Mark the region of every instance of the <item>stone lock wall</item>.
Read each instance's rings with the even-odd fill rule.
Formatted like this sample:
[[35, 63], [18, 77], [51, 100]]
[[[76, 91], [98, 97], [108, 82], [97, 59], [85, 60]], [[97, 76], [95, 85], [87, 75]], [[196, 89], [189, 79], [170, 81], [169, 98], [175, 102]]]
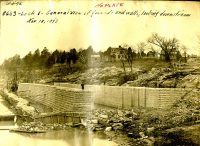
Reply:
[[[173, 104], [176, 99], [181, 97], [191, 90], [192, 89], [180, 88], [157, 88], [137, 87], [116, 86], [95, 85], [85, 85], [85, 89], [91, 91], [93, 95], [94, 99], [94, 103], [103, 105], [108, 106], [119, 108], [141, 107], [160, 108], [166, 108]], [[61, 83], [54, 83], [54, 85], [69, 88], [75, 88], [80, 89], [81, 85], [77, 84]]]
[[54, 86], [49, 85], [26, 83], [21, 83], [19, 86], [19, 95], [30, 99], [43, 104], [53, 109], [53, 112], [68, 111], [72, 111], [76, 112], [83, 111], [87, 111], [91, 110], [91, 107], [93, 103], [99, 104], [112, 107], [119, 108], [141, 107], [154, 108], [166, 108], [173, 104], [176, 99], [182, 97], [192, 89], [178, 88], [158, 88], [136, 87], [115, 86], [95, 85], [85, 85], [85, 89], [83, 91], [80, 84], [58, 83], [54, 83]]
[[53, 112], [71, 111], [73, 112], [86, 111], [91, 110], [92, 96], [91, 91], [85, 91], [87, 90], [82, 91], [81, 89], [76, 89], [63, 87], [40, 84], [26, 83], [22, 83], [20, 84], [19, 85], [18, 94], [23, 97], [28, 99], [28, 98], [34, 101], [42, 104], [48, 107], [52, 108]]

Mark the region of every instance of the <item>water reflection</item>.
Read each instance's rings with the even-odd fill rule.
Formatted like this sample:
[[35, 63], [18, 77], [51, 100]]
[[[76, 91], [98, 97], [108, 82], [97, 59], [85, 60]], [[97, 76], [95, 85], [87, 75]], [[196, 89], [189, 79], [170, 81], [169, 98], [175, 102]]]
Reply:
[[67, 130], [55, 131], [53, 131], [45, 133], [35, 134], [19, 133], [15, 133], [7, 131], [8, 130], [0, 131], [0, 135], [1, 139], [0, 141], [0, 145], [11, 146], [47, 146], [45, 145], [52, 146], [117, 146], [117, 144], [111, 141], [107, 140], [105, 135], [102, 133], [93, 133], [78, 129], [71, 128]]

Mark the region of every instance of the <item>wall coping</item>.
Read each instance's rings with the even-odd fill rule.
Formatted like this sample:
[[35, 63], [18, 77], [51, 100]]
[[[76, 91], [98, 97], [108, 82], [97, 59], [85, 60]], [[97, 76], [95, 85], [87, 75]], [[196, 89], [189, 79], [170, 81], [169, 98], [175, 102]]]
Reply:
[[21, 83], [19, 84], [26, 85], [34, 85], [38, 86], [49, 87], [53, 88], [60, 89], [68, 91], [84, 92], [92, 92], [90, 90], [84, 89], [84, 90], [77, 88], [68, 88], [57, 85], [49, 85], [45, 84], [33, 83]]
[[[179, 91], [182, 90], [199, 90], [195, 88], [160, 88], [146, 87], [142, 87], [128, 86], [115, 86], [103, 85], [91, 85], [87, 84], [84, 86], [88, 86], [86, 87], [90, 86], [93, 87], [91, 86], [95, 87], [93, 86], [99, 87], [103, 87], [104, 86], [104, 87], [119, 88], [123, 88], [127, 89], [125, 88], [129, 89], [127, 88], [142, 89], [147, 89], [162, 90], [176, 90], [174, 91], [179, 90]], [[62, 84], [77, 85], [81, 85], [79, 84], [73, 84], [66, 82], [54, 82], [54, 84], [58, 84], [62, 85]], [[58, 85], [53, 85], [56, 86], [60, 86]], [[78, 89], [80, 88], [76, 88], [74, 89]]]

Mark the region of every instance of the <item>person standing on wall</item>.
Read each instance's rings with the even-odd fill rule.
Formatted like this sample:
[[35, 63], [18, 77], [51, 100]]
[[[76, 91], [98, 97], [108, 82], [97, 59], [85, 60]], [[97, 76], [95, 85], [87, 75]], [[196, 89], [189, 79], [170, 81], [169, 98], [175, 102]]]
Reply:
[[84, 89], [84, 83], [81, 83], [81, 87], [83, 91]]
[[81, 87], [83, 91], [84, 89], [85, 83], [84, 79], [81, 84]]

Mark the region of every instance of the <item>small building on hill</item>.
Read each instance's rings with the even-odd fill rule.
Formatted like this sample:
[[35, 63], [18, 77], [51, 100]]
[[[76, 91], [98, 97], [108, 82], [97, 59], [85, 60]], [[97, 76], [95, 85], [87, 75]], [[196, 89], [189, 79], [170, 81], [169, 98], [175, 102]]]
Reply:
[[111, 48], [111, 53], [110, 54], [113, 62], [114, 61], [118, 61], [122, 59], [125, 59], [125, 51], [127, 51], [123, 48], [119, 46], [119, 48]]

